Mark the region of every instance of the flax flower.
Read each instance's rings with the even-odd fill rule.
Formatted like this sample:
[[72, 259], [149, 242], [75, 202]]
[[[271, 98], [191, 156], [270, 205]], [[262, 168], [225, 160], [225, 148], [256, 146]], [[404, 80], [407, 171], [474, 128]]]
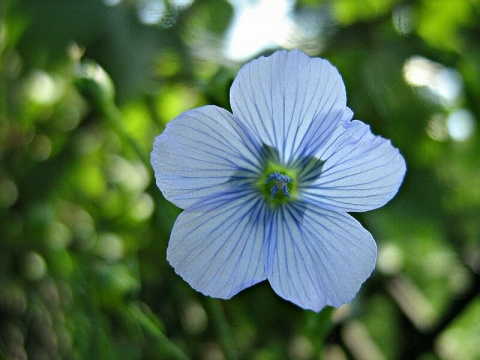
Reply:
[[303, 308], [319, 311], [326, 305], [337, 307], [351, 300], [374, 269], [376, 258], [376, 245], [372, 235], [347, 213], [368, 211], [383, 206], [396, 194], [404, 176], [406, 168], [404, 159], [389, 141], [372, 134], [369, 126], [352, 118], [353, 113], [346, 105], [346, 91], [338, 71], [326, 60], [309, 57], [297, 50], [291, 52], [279, 51], [270, 56], [251, 61], [240, 70], [230, 89], [231, 112], [215, 106], [205, 106], [185, 112], [170, 122], [163, 133], [155, 139], [151, 159], [157, 183], [165, 198], [183, 210], [174, 224], [167, 252], [167, 259], [178, 274], [196, 290], [213, 297], [228, 299], [242, 290], [267, 279], [274, 291], [283, 298]]

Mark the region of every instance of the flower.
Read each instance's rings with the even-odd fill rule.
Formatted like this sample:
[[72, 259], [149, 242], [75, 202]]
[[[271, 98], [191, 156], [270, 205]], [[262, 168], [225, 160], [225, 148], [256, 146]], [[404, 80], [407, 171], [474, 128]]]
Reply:
[[163, 133], [156, 137], [151, 155], [157, 185], [167, 200], [184, 210], [174, 223], [167, 252], [167, 259], [177, 273], [196, 290], [213, 297], [228, 299], [242, 290], [266, 279], [279, 296], [303, 308], [319, 311], [328, 304], [337, 307], [352, 300], [363, 282], [371, 275], [376, 261], [376, 245], [372, 235], [347, 213], [367, 211], [383, 206], [395, 195], [405, 175], [406, 167], [404, 159], [389, 141], [372, 134], [368, 125], [352, 119], [353, 113], [346, 105], [346, 92], [338, 71], [326, 60], [310, 57], [297, 50], [289, 52], [283, 51], [251, 61], [240, 70], [231, 87], [230, 98], [233, 113], [215, 106], [205, 106], [185, 112], [170, 122]]

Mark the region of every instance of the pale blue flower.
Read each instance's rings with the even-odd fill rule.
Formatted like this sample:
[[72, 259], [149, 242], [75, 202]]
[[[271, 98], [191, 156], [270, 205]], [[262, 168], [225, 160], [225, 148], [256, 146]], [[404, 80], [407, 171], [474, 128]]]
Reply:
[[406, 168], [404, 159], [388, 141], [371, 133], [369, 126], [352, 118], [352, 112], [346, 105], [345, 88], [339, 73], [327, 60], [309, 57], [299, 51], [279, 51], [268, 57], [262, 57], [247, 64], [239, 72], [231, 87], [230, 98], [233, 114], [217, 106], [205, 106], [185, 112], [169, 123], [163, 133], [156, 138], [151, 156], [157, 184], [166, 199], [184, 210], [175, 222], [167, 251], [167, 258], [177, 273], [195, 289], [209, 296], [227, 299], [244, 289], [266, 279], [277, 294], [303, 308], [318, 311], [327, 305], [338, 306], [350, 301], [373, 270], [376, 262], [376, 245], [370, 233], [346, 212], [368, 211], [384, 205], [395, 195], [404, 177]]

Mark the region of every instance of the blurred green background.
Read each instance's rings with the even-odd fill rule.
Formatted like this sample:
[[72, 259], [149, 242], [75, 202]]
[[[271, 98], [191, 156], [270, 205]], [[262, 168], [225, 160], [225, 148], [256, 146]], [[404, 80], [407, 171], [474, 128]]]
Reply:
[[[102, 0], [1, 0], [0, 9], [0, 359], [326, 359], [331, 360], [424, 359], [480, 359], [480, 148], [478, 120], [480, 116], [480, 2], [475, 0], [323, 0]], [[392, 140], [408, 160], [407, 177], [397, 197], [382, 209], [355, 216], [372, 232], [379, 245], [377, 269], [353, 302], [338, 309], [328, 308], [318, 314], [302, 310], [276, 296], [266, 282], [246, 290], [229, 301], [213, 300], [193, 291], [165, 261], [169, 234], [179, 210], [164, 200], [155, 185], [149, 161], [153, 140], [173, 117], [190, 108], [212, 103], [229, 109], [228, 90], [237, 70], [248, 60], [279, 48], [299, 48], [311, 55], [326, 57], [337, 67], [345, 80], [349, 105], [357, 118], [371, 124], [374, 132]]]

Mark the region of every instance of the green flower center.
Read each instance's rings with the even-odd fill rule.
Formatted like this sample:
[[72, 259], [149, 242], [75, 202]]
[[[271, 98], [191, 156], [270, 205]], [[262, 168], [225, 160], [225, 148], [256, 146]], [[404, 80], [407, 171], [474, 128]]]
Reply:
[[273, 206], [277, 206], [289, 202], [298, 198], [297, 185], [296, 181], [298, 177], [297, 171], [286, 168], [276, 163], [269, 161], [262, 175], [257, 182], [256, 185], [263, 195], [268, 203]]

